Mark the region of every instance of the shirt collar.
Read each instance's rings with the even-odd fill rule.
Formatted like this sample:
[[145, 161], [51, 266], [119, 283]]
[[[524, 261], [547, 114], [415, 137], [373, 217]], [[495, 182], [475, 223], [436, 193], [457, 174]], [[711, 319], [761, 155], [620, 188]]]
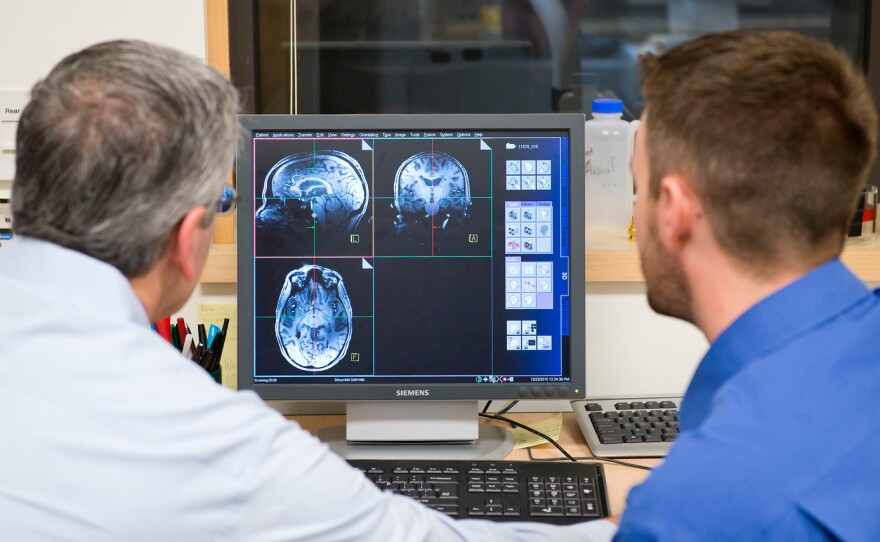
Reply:
[[128, 279], [116, 268], [91, 256], [42, 240], [16, 235], [15, 240], [0, 250], [0, 275], [31, 287], [44, 296], [49, 296], [60, 302], [84, 311], [117, 319], [122, 318], [138, 324], [149, 325], [149, 319], [142, 304], [135, 294]]
[[871, 294], [870, 289], [838, 260], [834, 259], [816, 268], [755, 304], [731, 324], [713, 343], [696, 370], [682, 402], [680, 417], [681, 430], [697, 428], [711, 411], [713, 399], [719, 388], [741, 370], [767, 353], [775, 350], [852, 306]]

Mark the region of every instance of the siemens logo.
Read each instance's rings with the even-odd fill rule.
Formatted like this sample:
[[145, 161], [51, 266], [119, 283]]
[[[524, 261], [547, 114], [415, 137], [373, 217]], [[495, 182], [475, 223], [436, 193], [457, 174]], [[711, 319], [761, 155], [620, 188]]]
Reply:
[[429, 390], [421, 389], [423, 390], [396, 390], [396, 396], [400, 397], [407, 396], [429, 396]]

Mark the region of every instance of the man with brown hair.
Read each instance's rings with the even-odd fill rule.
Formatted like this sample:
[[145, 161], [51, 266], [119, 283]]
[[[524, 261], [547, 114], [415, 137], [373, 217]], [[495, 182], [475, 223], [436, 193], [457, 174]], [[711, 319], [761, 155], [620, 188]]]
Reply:
[[632, 164], [637, 190], [638, 243], [651, 308], [696, 324], [712, 344], [686, 391], [681, 410], [681, 435], [663, 465], [630, 494], [616, 540], [745, 540], [880, 539], [880, 516], [876, 512], [880, 479], [880, 417], [842, 408], [848, 399], [880, 397], [880, 355], [873, 345], [880, 322], [880, 299], [839, 261], [849, 220], [876, 153], [877, 116], [864, 80], [843, 54], [828, 45], [788, 32], [737, 32], [709, 35], [642, 62], [645, 107]]

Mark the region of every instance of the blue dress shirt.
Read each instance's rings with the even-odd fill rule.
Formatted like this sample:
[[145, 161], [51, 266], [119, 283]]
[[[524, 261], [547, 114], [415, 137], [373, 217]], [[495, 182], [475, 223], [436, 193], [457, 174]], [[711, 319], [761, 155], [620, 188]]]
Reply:
[[681, 433], [666, 461], [640, 486], [632, 489], [616, 540], [880, 540], [880, 415], [875, 410], [880, 394], [880, 293], [870, 290], [837, 259], [819, 267], [753, 306], [720, 335], [699, 365], [683, 399], [680, 415]]

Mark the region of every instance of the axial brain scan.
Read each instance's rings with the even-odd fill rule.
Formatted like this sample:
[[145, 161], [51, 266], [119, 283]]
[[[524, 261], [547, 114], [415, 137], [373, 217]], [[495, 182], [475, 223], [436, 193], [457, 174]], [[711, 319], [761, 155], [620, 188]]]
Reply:
[[439, 152], [422, 152], [410, 157], [402, 163], [396, 174], [394, 188], [394, 205], [397, 211], [396, 224], [399, 229], [420, 224], [428, 226], [432, 225], [445, 228], [453, 222], [459, 223], [465, 219], [471, 203], [470, 192], [470, 185], [467, 172], [457, 159], [447, 154]]
[[346, 355], [352, 332], [352, 309], [341, 275], [336, 271], [317, 265], [305, 265], [287, 274], [276, 308], [276, 336], [282, 353], [288, 362], [296, 368], [308, 371], [322, 371], [333, 367]]
[[347, 235], [352, 233], [366, 212], [369, 192], [365, 175], [359, 163], [350, 156], [340, 151], [327, 150], [315, 153], [309, 152], [287, 156], [274, 165], [267, 175], [263, 191], [264, 201], [257, 213], [257, 219], [262, 222], [282, 226], [310, 226], [314, 223], [318, 225], [319, 231], [324, 230], [336, 232]]

